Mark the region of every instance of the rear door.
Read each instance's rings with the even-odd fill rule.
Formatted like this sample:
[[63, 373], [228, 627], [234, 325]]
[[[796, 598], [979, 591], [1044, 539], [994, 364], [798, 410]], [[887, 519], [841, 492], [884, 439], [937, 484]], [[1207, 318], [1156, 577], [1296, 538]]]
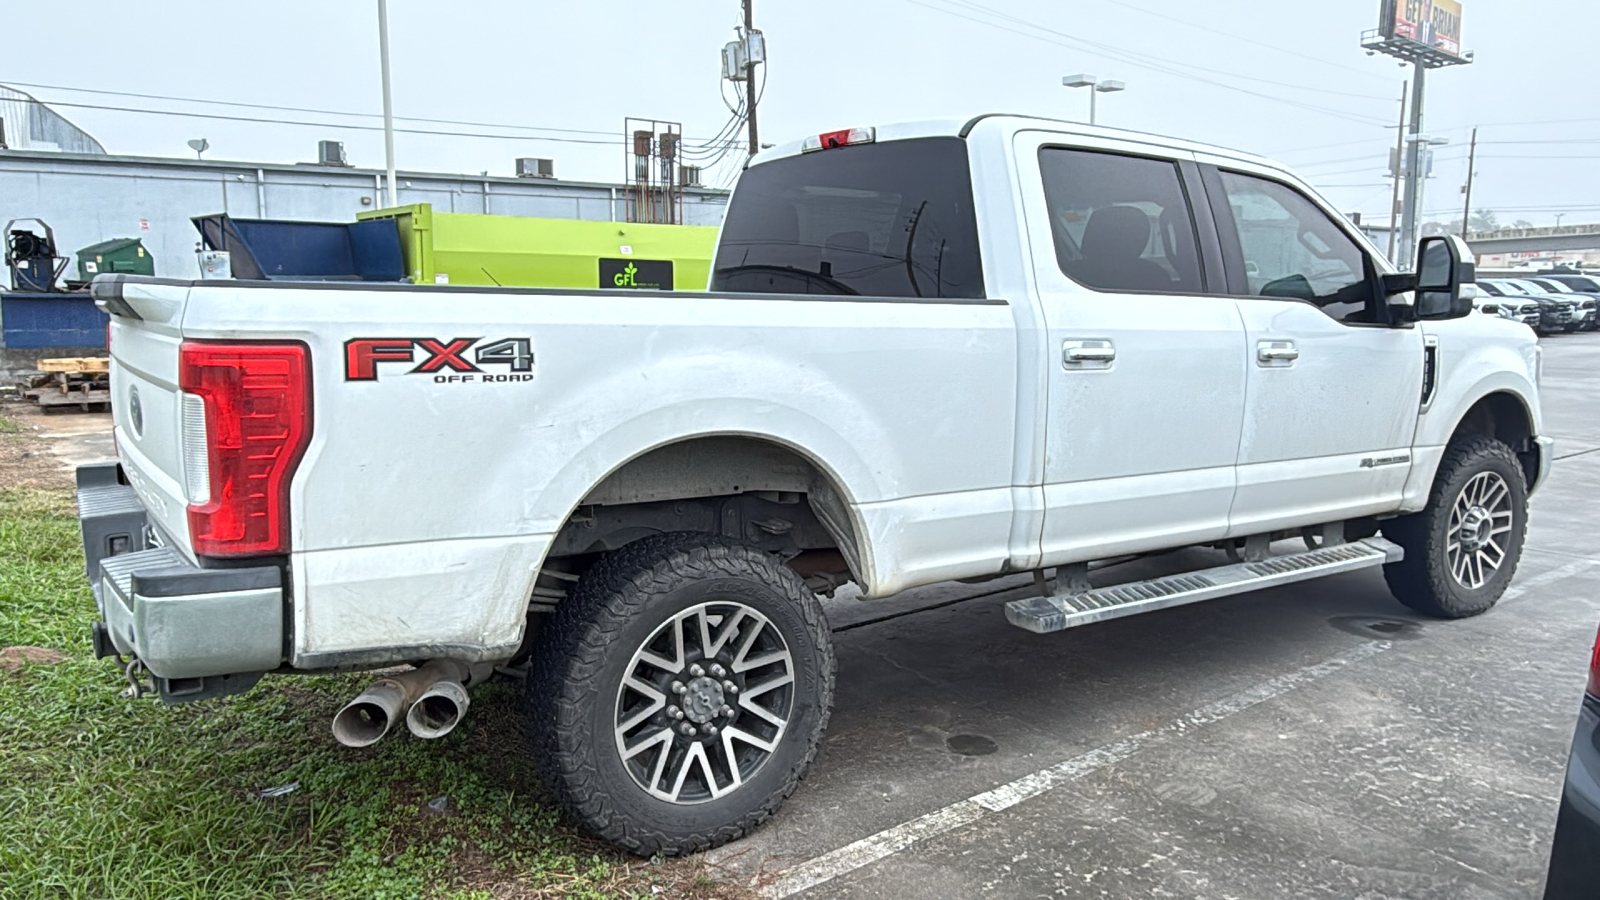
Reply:
[[1024, 131], [1014, 145], [1034, 278], [1048, 337], [1043, 361], [1047, 400], [1043, 566], [1221, 538], [1227, 529], [1246, 384], [1244, 331], [1234, 299], [1220, 295], [1220, 258], [1200, 250], [1216, 243], [1201, 238], [1191, 207], [1201, 191], [1192, 155], [1139, 143]]
[[1338, 216], [1274, 171], [1220, 159], [1203, 169], [1228, 275], [1228, 291], [1236, 296], [1246, 331], [1248, 383], [1238, 461], [1238, 487], [1230, 518], [1230, 537], [1384, 512], [1397, 508], [1411, 468], [1411, 447], [1422, 398], [1425, 346], [1420, 327], [1390, 327], [1375, 255]]

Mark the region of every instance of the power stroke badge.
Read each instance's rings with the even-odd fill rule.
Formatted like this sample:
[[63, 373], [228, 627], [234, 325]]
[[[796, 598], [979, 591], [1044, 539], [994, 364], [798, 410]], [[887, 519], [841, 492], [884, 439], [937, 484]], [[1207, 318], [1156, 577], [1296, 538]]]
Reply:
[[534, 357], [531, 338], [520, 337], [489, 340], [482, 338], [456, 338], [449, 340], [433, 338], [357, 338], [345, 341], [345, 381], [377, 381], [381, 371], [395, 371], [395, 363], [411, 366], [403, 375], [430, 375], [435, 383], [494, 383], [533, 381]]

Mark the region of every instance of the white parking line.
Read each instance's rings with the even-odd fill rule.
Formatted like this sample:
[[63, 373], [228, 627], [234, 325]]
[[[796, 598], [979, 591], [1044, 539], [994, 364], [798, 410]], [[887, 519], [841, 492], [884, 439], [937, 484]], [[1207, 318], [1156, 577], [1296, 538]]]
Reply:
[[1501, 599], [1501, 603], [1515, 600], [1530, 590], [1563, 580], [1600, 564], [1600, 560], [1585, 559], [1575, 561], [1567, 564], [1518, 581], [1506, 590]]
[[1129, 758], [1154, 741], [1218, 721], [1324, 677], [1348, 665], [1374, 656], [1393, 646], [1388, 641], [1366, 643], [1323, 662], [1290, 672], [1196, 709], [1160, 727], [1124, 738], [862, 839], [785, 870], [758, 889], [763, 897], [786, 898], [885, 858], [916, 843], [954, 830], [1091, 773]]

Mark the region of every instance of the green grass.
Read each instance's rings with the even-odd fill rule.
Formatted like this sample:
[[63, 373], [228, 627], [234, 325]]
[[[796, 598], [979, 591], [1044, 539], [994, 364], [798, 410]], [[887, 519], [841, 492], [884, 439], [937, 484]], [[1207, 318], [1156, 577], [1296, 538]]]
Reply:
[[[423, 743], [402, 732], [360, 752], [338, 747], [329, 733], [329, 718], [366, 680], [361, 676], [269, 677], [246, 695], [172, 708], [151, 699], [119, 699], [121, 678], [111, 660], [94, 661], [87, 634], [95, 609], [86, 583], [71, 496], [65, 491], [0, 491], [0, 646], [35, 645], [63, 651], [65, 660], [0, 671], [0, 898], [220, 898], [278, 896], [314, 898], [728, 896], [691, 863], [649, 865], [582, 838], [538, 797], [522, 737], [517, 685], [492, 682], [474, 691], [472, 708], [462, 726], [444, 739]], [[283, 797], [260, 798], [258, 790], [295, 781], [301, 786]], [[423, 810], [429, 799], [448, 795], [451, 811], [444, 816]]]

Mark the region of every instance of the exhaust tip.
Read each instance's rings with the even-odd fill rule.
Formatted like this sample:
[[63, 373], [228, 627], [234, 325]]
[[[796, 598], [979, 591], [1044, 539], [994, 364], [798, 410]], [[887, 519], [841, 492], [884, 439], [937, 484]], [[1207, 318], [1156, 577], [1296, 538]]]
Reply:
[[443, 680], [434, 684], [411, 706], [406, 719], [409, 730], [419, 738], [432, 739], [442, 737], [454, 729], [466, 712], [470, 701], [465, 687], [457, 681]]
[[399, 689], [389, 684], [379, 683], [356, 697], [336, 714], [332, 723], [332, 732], [340, 744], [347, 747], [358, 748], [372, 745], [387, 734], [399, 714], [404, 697]]

